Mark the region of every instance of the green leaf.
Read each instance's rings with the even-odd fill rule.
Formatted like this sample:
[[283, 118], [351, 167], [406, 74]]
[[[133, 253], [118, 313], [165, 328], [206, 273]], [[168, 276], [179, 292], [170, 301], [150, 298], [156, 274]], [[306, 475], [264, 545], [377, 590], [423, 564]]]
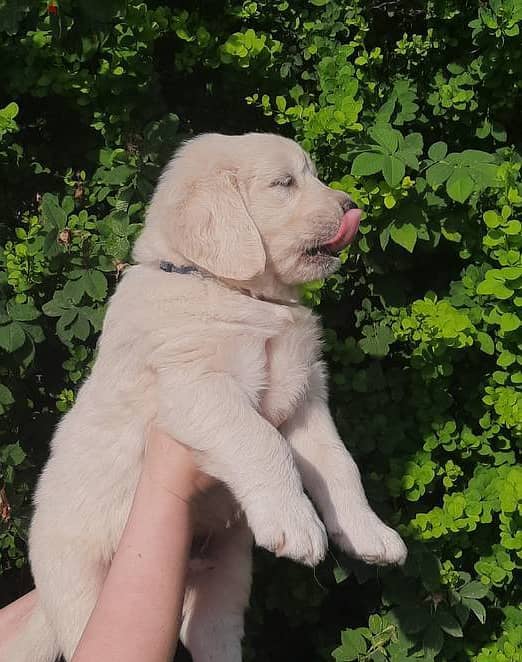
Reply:
[[423, 138], [422, 134], [418, 133], [412, 133], [405, 136], [404, 143], [400, 149], [408, 151], [413, 151], [416, 155], [421, 153], [423, 149]]
[[476, 185], [483, 189], [494, 186], [496, 182], [498, 171], [498, 167], [494, 164], [480, 164], [469, 168], [471, 176], [475, 181]]
[[8, 462], [12, 466], [18, 466], [24, 461], [26, 457], [26, 453], [21, 447], [19, 443], [7, 445], [3, 450], [4, 453]]
[[281, 96], [276, 96], [276, 105], [278, 109], [280, 112], [284, 112], [286, 108], [286, 101], [285, 97]]
[[454, 170], [454, 167], [448, 164], [443, 163], [439, 163], [432, 166], [426, 171], [426, 179], [429, 185], [434, 189], [436, 189], [448, 179], [452, 174]]
[[514, 294], [514, 290], [507, 287], [502, 281], [491, 278], [487, 278], [477, 286], [476, 294], [485, 295], [492, 295], [499, 299], [504, 300], [509, 299]]
[[399, 226], [392, 224], [390, 228], [390, 235], [393, 241], [411, 253], [413, 252], [417, 239], [417, 229], [412, 223], [405, 223]]
[[107, 184], [112, 185], [121, 185], [125, 183], [136, 173], [136, 169], [129, 166], [123, 164], [115, 167], [101, 175], [101, 181]]
[[400, 150], [395, 153], [394, 157], [399, 159], [406, 165], [412, 169], [417, 170], [419, 169], [419, 162], [414, 152], [410, 150], [411, 151], [405, 150]]
[[485, 353], [489, 355], [494, 355], [495, 347], [493, 339], [487, 333], [481, 332], [477, 332], [477, 339], [480, 345], [481, 350]]
[[398, 144], [399, 133], [389, 125], [383, 125], [377, 125], [371, 128], [368, 133], [379, 145], [383, 147], [391, 154], [396, 151]]
[[455, 75], [458, 75], [464, 72], [464, 68], [462, 66], [455, 63], [451, 63], [447, 65], [447, 70], [451, 73]]
[[60, 230], [64, 229], [66, 224], [67, 216], [64, 210], [60, 206], [56, 197], [53, 194], [45, 193], [42, 199], [41, 207], [44, 218], [54, 227]]
[[333, 572], [336, 583], [339, 584], [346, 580], [349, 577], [350, 573], [346, 569], [339, 565], [335, 565]]
[[442, 608], [439, 608], [435, 615], [435, 620], [439, 625], [442, 630], [451, 636], [457, 638], [463, 637], [462, 629], [459, 623], [455, 617], [447, 610]]
[[62, 201], [62, 205], [61, 205], [63, 210], [67, 215], [73, 212], [74, 210], [74, 199], [70, 196], [65, 196]]
[[503, 279], [508, 280], [516, 280], [522, 276], [522, 267], [510, 266], [512, 267], [506, 267], [501, 270], [501, 275]]
[[12, 302], [8, 304], [8, 309], [10, 317], [14, 320], [19, 321], [32, 321], [40, 316], [40, 312], [30, 303], [22, 304]]
[[502, 217], [494, 211], [490, 210], [484, 212], [483, 217], [486, 224], [490, 228], [496, 228], [502, 224]]
[[105, 276], [101, 271], [95, 270], [88, 270], [83, 277], [83, 282], [87, 293], [92, 299], [100, 301], [105, 298], [107, 291], [107, 280]]
[[481, 624], [484, 624], [486, 621], [486, 610], [483, 604], [476, 599], [470, 597], [463, 599], [463, 604], [471, 610], [475, 615]]
[[384, 158], [382, 170], [385, 179], [390, 187], [395, 187], [400, 184], [405, 174], [405, 164], [395, 156], [386, 155]]
[[390, 346], [395, 340], [395, 336], [389, 327], [382, 325], [368, 325], [363, 328], [363, 335], [366, 336], [359, 341], [359, 345], [364, 352], [369, 355], [378, 358], [382, 358], [389, 353]]
[[475, 134], [475, 135], [481, 139], [483, 139], [489, 136], [490, 134], [491, 126], [488, 121], [484, 121], [483, 125], [482, 126], [477, 128]]
[[0, 327], [0, 347], [11, 353], [20, 348], [25, 343], [25, 332], [18, 322], [13, 322], [13, 323], [6, 325]]
[[0, 384], [0, 404], [5, 406], [14, 403], [14, 399], [11, 392], [9, 388], [2, 384]]
[[85, 308], [83, 311], [84, 314], [88, 319], [92, 325], [95, 331], [100, 331], [102, 327], [104, 317], [106, 309], [106, 305], [101, 305], [94, 309], [92, 308]]
[[66, 309], [62, 307], [58, 301], [54, 297], [52, 301], [47, 302], [42, 306], [42, 310], [44, 314], [50, 317], [60, 317]]
[[60, 324], [64, 329], [72, 324], [72, 323], [76, 318], [78, 314], [77, 309], [72, 309], [65, 310], [63, 314], [60, 318]]
[[[4, 135], [18, 131], [18, 126], [14, 120], [18, 113], [19, 108], [17, 104], [12, 102], [3, 108], [0, 108], [0, 140], [2, 140]], [[1, 22], [1, 4], [0, 6], [0, 24]]]
[[491, 131], [491, 134], [497, 141], [502, 142], [506, 142], [507, 138], [507, 133], [505, 129], [500, 125], [496, 123], [493, 123]]
[[515, 219], [514, 219], [510, 221], [509, 222], [505, 229], [505, 233], [509, 235], [519, 235], [522, 231], [522, 226], [521, 222]]
[[486, 163], [492, 163], [495, 159], [494, 155], [480, 150], [467, 149], [460, 153], [453, 153], [448, 156], [447, 160], [451, 163], [461, 166], [466, 165], [471, 166], [475, 166]]
[[379, 240], [381, 247], [383, 251], [387, 248], [389, 240], [390, 234], [390, 226], [386, 226], [380, 233], [379, 236]]
[[469, 598], [480, 599], [486, 596], [489, 591], [489, 587], [481, 582], [477, 581], [472, 581], [461, 588], [459, 592], [462, 598]]
[[396, 101], [393, 97], [383, 104], [377, 112], [375, 118], [376, 124], [382, 123], [384, 124], [388, 124], [396, 105]]
[[85, 279], [81, 277], [77, 278], [68, 280], [63, 289], [63, 294], [66, 300], [74, 302], [75, 304], [80, 302], [86, 289], [85, 284]]
[[512, 332], [516, 330], [520, 327], [521, 323], [520, 317], [514, 313], [503, 313], [500, 319], [500, 327], [503, 333], [507, 333]]
[[456, 168], [446, 183], [446, 189], [449, 196], [454, 200], [461, 203], [464, 203], [472, 193], [474, 188], [474, 182], [472, 178], [466, 170], [461, 168]]
[[506, 368], [513, 364], [516, 360], [516, 355], [506, 350], [502, 351], [497, 360], [497, 364], [501, 367]]
[[366, 152], [357, 156], [352, 163], [351, 174], [356, 177], [366, 176], [374, 174], [381, 171], [383, 166], [384, 155], [379, 153], [371, 152]]
[[74, 324], [72, 325], [71, 330], [74, 336], [84, 341], [88, 338], [90, 331], [90, 327], [88, 319], [84, 315], [79, 314]]
[[6, 118], [12, 120], [17, 116], [19, 112], [19, 108], [18, 104], [14, 102], [10, 102], [1, 110], [1, 114], [2, 118]]
[[380, 633], [383, 627], [383, 621], [381, 617], [377, 614], [371, 614], [368, 620], [368, 624], [371, 632], [374, 634]]
[[366, 653], [367, 647], [366, 639], [356, 630], [344, 630], [341, 635], [343, 658], [336, 658], [346, 662], [350, 662], [353, 660], [357, 660], [358, 656]]
[[436, 161], [441, 161], [446, 155], [448, 150], [446, 143], [440, 141], [435, 143], [429, 148], [428, 152], [428, 156], [431, 160]]
[[[130, 248], [130, 244], [128, 240], [124, 237], [119, 236], [115, 235], [111, 235], [108, 240], [104, 242], [104, 246], [107, 253], [117, 259], [123, 260], [128, 256]], [[114, 267], [111, 262], [111, 271]]]

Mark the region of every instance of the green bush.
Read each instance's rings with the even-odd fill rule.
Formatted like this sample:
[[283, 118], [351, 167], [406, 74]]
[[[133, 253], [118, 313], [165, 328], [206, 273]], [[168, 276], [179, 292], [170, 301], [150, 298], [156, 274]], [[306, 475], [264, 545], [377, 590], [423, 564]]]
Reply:
[[91, 364], [106, 301], [127, 261], [157, 174], [179, 141], [197, 131], [273, 130], [296, 138], [313, 155], [322, 178], [351, 195], [366, 211], [358, 243], [345, 254], [341, 273], [303, 288], [303, 299], [322, 313], [332, 386], [332, 407], [341, 432], [359, 462], [373, 506], [407, 538], [411, 556], [403, 569], [374, 569], [354, 562], [334, 550], [315, 573], [259, 551], [245, 646], [247, 660], [321, 660], [391, 662], [414, 660], [509, 662], [522, 661], [521, 571], [522, 563], [522, 468], [519, 463], [522, 421], [522, 259], [522, 133], [519, 114], [522, 101], [522, 3], [518, 0], [356, 0], [352, 2], [321, 0], [180, 3], [175, 9], [156, 0], [77, 0], [49, 1], [0, 0], [0, 63], [4, 83], [0, 96], [0, 246], [0, 518], [1, 570], [7, 599], [28, 586], [25, 545], [31, 491], [58, 417], [69, 408]]

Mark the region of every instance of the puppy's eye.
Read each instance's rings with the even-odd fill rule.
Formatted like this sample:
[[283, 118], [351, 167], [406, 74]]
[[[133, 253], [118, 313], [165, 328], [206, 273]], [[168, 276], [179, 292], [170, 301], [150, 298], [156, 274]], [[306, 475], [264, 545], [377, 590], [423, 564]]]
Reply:
[[278, 178], [271, 183], [271, 186], [274, 187], [278, 186], [281, 187], [289, 187], [295, 184], [295, 182], [294, 178], [290, 175], [286, 175], [286, 176]]

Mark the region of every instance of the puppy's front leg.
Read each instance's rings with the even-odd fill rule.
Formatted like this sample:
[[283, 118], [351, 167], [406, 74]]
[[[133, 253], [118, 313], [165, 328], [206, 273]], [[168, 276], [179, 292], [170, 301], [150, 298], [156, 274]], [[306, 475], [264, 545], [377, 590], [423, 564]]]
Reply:
[[318, 364], [314, 369], [310, 395], [291, 418], [281, 427], [281, 431], [291, 446], [305, 486], [322, 515], [328, 530], [334, 541], [348, 553], [373, 564], [401, 564], [406, 560], [407, 550], [400, 536], [380, 520], [370, 507], [365, 495], [358, 468], [339, 436], [329, 410], [322, 364]]
[[217, 373], [207, 373], [199, 376], [177, 369], [159, 371], [159, 405], [157, 423], [172, 436], [198, 452], [197, 457], [202, 470], [224, 482], [230, 489], [243, 508], [258, 545], [308, 565], [315, 565], [324, 557], [327, 545], [326, 532], [312, 505], [303, 490], [300, 476], [287, 443], [280, 433], [257, 412], [247, 396], [231, 376]]

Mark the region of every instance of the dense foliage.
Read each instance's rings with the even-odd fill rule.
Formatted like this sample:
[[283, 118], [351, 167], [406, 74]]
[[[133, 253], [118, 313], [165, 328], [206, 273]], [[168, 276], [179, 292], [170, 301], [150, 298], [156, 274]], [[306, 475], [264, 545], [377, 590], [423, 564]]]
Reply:
[[341, 432], [359, 462], [373, 506], [407, 538], [411, 556], [403, 569], [375, 569], [354, 563], [335, 550], [315, 573], [259, 551], [245, 650], [247, 660], [321, 660], [391, 662], [410, 660], [509, 662], [522, 661], [521, 571], [522, 563], [522, 468], [519, 463], [522, 420], [522, 259], [522, 126], [522, 0], [317, 0], [178, 3], [176, 8], [159, 0], [0, 0], [0, 182], [0, 490], [2, 599], [7, 600], [31, 585], [24, 555], [31, 491], [58, 417], [69, 408], [91, 364], [107, 298], [124, 267], [159, 170], [180, 140], [199, 131], [273, 130], [295, 137], [313, 156], [324, 179], [351, 194], [366, 210], [359, 242], [347, 252], [341, 273], [305, 288], [303, 297], [323, 313], [332, 380], [332, 406]]

